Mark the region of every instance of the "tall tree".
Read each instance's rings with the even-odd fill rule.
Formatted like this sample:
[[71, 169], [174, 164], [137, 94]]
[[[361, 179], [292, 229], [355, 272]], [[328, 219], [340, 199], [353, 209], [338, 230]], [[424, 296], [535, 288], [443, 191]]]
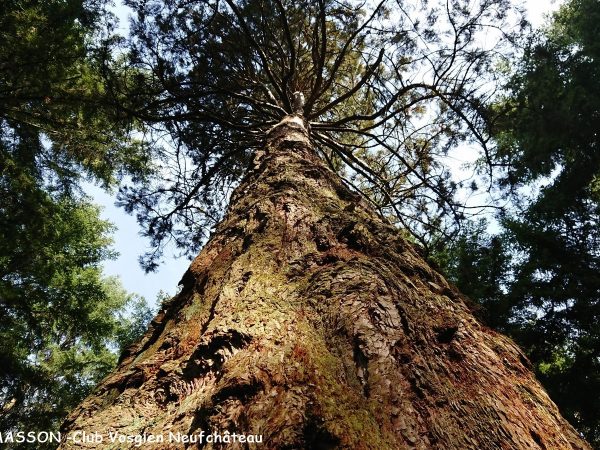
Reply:
[[514, 282], [507, 286], [509, 301], [512, 306], [511, 322], [512, 334], [525, 347], [545, 385], [564, 413], [595, 445], [600, 446], [600, 401], [596, 394], [600, 389], [600, 210], [600, 89], [598, 85], [600, 74], [600, 47], [597, 40], [600, 15], [600, 3], [592, 0], [571, 0], [561, 7], [546, 30], [531, 43], [511, 84], [511, 93], [501, 105], [509, 111], [496, 125], [500, 156], [506, 167], [505, 183], [517, 196], [515, 212], [505, 219], [507, 242], [511, 242], [513, 254], [518, 256], [512, 269]]
[[[590, 448], [563, 418], [531, 372], [526, 358], [511, 341], [475, 321], [461, 295], [423, 261], [414, 248], [339, 179], [316, 154], [301, 116], [288, 116], [268, 133], [264, 152], [258, 152], [248, 175], [234, 193], [227, 216], [182, 279], [182, 291], [158, 314], [144, 338], [123, 355], [120, 366], [65, 422], [62, 449], [83, 447], [68, 436], [77, 431], [95, 430], [104, 442], [95, 441], [94, 448], [112, 448], [110, 433], [131, 440], [119, 443], [121, 448], [136, 448], [135, 439], [163, 439], [162, 448], [242, 448], [231, 436], [247, 433], [261, 439], [266, 448], [372, 448], [377, 449], [432, 448], [447, 449], [520, 448], [586, 449]], [[178, 433], [199, 438], [201, 432], [228, 434], [225, 444], [177, 440]]]
[[85, 396], [99, 379], [115, 365], [118, 346], [132, 338], [129, 329], [135, 329], [126, 317], [125, 308], [135, 306], [135, 299], [101, 274], [100, 262], [111, 255], [108, 223], [99, 219], [99, 212], [78, 190], [79, 183], [85, 175], [109, 186], [124, 172], [140, 177], [145, 171], [146, 154], [141, 145], [128, 140], [130, 124], [120, 120], [104, 97], [99, 68], [93, 53], [105, 2], [10, 0], [0, 4], [0, 309], [2, 316], [0, 327], [0, 431], [55, 429], [67, 412]]
[[[448, 2], [421, 11], [399, 2], [383, 2], [373, 5], [342, 2], [229, 1], [130, 1], [137, 14], [129, 56], [105, 71], [111, 91], [123, 110], [154, 126], [166, 165], [152, 184], [121, 190], [123, 202], [138, 215], [159, 248], [145, 260], [152, 269], [165, 238], [172, 238], [183, 248], [194, 250], [213, 222], [226, 190], [243, 180], [233, 193], [227, 215], [182, 279], [182, 292], [165, 305], [142, 340], [125, 352], [119, 367], [65, 422], [64, 432], [95, 430], [104, 437], [99, 447], [112, 447], [111, 430], [127, 440], [119, 445], [133, 448], [146, 433], [169, 439], [169, 432], [188, 434], [213, 431], [262, 435], [267, 448], [590, 448], [563, 418], [529, 370], [527, 358], [507, 339], [481, 325], [470, 312], [463, 297], [427, 265], [393, 225], [405, 221], [415, 237], [432, 229], [445, 234], [437, 209], [459, 216], [449, 183], [438, 169], [435, 155], [467, 135], [480, 144], [485, 158], [488, 138], [482, 131], [480, 110], [496, 59], [473, 38], [484, 30], [498, 51], [507, 41], [505, 21], [511, 14], [506, 1]], [[61, 449], [81, 447], [65, 434]], [[166, 442], [164, 447], [185, 448], [186, 442]]]

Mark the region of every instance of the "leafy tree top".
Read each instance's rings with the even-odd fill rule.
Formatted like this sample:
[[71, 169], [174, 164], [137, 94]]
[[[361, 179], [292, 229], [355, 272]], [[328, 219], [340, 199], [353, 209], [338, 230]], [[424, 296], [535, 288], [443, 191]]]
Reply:
[[488, 141], [480, 108], [493, 94], [493, 78], [503, 75], [499, 64], [509, 51], [512, 37], [522, 24], [507, 0], [422, 2], [383, 1], [375, 2], [338, 1], [236, 0], [185, 2], [180, 0], [160, 1], [126, 1], [136, 14], [121, 64], [106, 68], [114, 97], [122, 100], [122, 109], [149, 124], [154, 132], [145, 137], [160, 148], [161, 168], [153, 183], [123, 188], [120, 198], [130, 211], [135, 210], [157, 249], [145, 257], [146, 268], [152, 269], [160, 257], [161, 247], [169, 238], [190, 253], [195, 252], [220, 214], [226, 192], [241, 178], [253, 151], [262, 145], [265, 130], [293, 111], [293, 92], [302, 92], [306, 99], [303, 112], [318, 150], [331, 166], [393, 222], [403, 224], [425, 247], [436, 244], [425, 236], [448, 237], [465, 212], [453, 197], [456, 187], [438, 158], [459, 142], [470, 141], [479, 144], [486, 155]]
[[[110, 21], [105, 0], [93, 0], [84, 2], [80, 0], [6, 0], [0, 6], [0, 130], [2, 139], [13, 140], [26, 129], [30, 136], [38, 135], [42, 138], [35, 143], [30, 139], [30, 162], [35, 162], [39, 175], [59, 189], [72, 189], [81, 175], [85, 174], [106, 185], [113, 184], [118, 177], [128, 173], [138, 177], [144, 173], [148, 154], [131, 135], [134, 124], [117, 111], [106, 96], [100, 71], [100, 60], [107, 55], [100, 44], [108, 26], [103, 21]], [[6, 158], [14, 158], [5, 147]]]

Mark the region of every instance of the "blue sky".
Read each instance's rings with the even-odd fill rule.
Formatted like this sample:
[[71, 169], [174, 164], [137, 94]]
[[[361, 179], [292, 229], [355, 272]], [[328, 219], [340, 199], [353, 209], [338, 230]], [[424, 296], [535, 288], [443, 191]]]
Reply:
[[[138, 262], [138, 257], [148, 249], [148, 241], [140, 235], [140, 229], [134, 217], [127, 214], [121, 209], [115, 206], [115, 195], [107, 193], [92, 185], [86, 185], [85, 192], [92, 197], [94, 202], [103, 208], [101, 216], [114, 224], [117, 228], [113, 236], [114, 240], [114, 248], [121, 254], [116, 260], [104, 262], [104, 271], [106, 275], [119, 277], [124, 287], [130, 292], [139, 294], [145, 297], [150, 304], [154, 305], [158, 294], [161, 290], [171, 295], [175, 294], [177, 290], [177, 284], [190, 263], [186, 258], [173, 256], [173, 251], [167, 251], [164, 262], [155, 273], [145, 274]], [[527, 0], [523, 2], [527, 10], [529, 19], [534, 27], [538, 27], [544, 23], [544, 16], [558, 8], [562, 1], [542, 0]], [[113, 10], [120, 20], [119, 28], [123, 34], [127, 32], [127, 19], [129, 11], [117, 0]]]
[[118, 228], [113, 234], [114, 243], [113, 248], [119, 252], [119, 256], [116, 260], [106, 261], [103, 265], [105, 274], [111, 276], [118, 276], [127, 291], [144, 296], [149, 303], [153, 306], [158, 294], [161, 290], [171, 295], [175, 294], [177, 290], [177, 284], [191, 262], [183, 257], [176, 258], [172, 256], [174, 252], [168, 252], [164, 262], [156, 272], [147, 274], [141, 268], [137, 258], [148, 249], [148, 240], [140, 235], [140, 227], [137, 223], [135, 217], [124, 212], [124, 210], [115, 206], [115, 195], [107, 193], [94, 185], [88, 184], [84, 188], [87, 194], [93, 198], [93, 202], [102, 207], [101, 217], [113, 223]]

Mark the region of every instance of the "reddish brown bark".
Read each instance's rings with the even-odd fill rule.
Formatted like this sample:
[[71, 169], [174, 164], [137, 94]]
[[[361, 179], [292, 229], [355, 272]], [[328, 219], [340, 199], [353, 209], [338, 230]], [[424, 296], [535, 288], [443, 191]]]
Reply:
[[[143, 339], [125, 355], [118, 368], [65, 422], [64, 432], [85, 431], [105, 434], [104, 444], [88, 444], [93, 448], [134, 448], [134, 443], [116, 446], [106, 441], [110, 430], [130, 435], [228, 431], [262, 436], [263, 443], [255, 448], [438, 449], [583, 449], [590, 448], [567, 423], [532, 374], [527, 359], [511, 341], [483, 326], [474, 318], [460, 293], [425, 263], [416, 250], [357, 197], [314, 155], [300, 117], [288, 118], [270, 132], [265, 152], [256, 156], [255, 165], [234, 194], [226, 218], [182, 279], [183, 289], [157, 316]], [[141, 448], [221, 448], [217, 445], [165, 443], [158, 445], [147, 443]], [[63, 449], [86, 446], [65, 441]], [[241, 444], [228, 444], [226, 448], [248, 448]]]

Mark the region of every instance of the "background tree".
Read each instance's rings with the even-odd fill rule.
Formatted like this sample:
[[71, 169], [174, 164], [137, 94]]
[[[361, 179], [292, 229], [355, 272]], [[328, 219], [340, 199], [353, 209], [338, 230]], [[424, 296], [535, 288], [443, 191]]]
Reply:
[[3, 175], [0, 230], [1, 277], [0, 290], [2, 321], [0, 335], [2, 342], [0, 378], [0, 429], [4, 432], [12, 430], [55, 430], [66, 415], [115, 364], [119, 352], [140, 334], [134, 332], [148, 323], [150, 313], [143, 300], [126, 293], [117, 281], [102, 277], [100, 262], [110, 256], [108, 232], [112, 229], [107, 223], [98, 219], [98, 210], [85, 202], [66, 199], [55, 200], [41, 190], [30, 190], [23, 186], [8, 185]]
[[570, 0], [554, 15], [551, 24], [531, 40], [525, 54], [508, 86], [509, 94], [495, 108], [494, 134], [498, 142], [497, 164], [503, 167], [503, 177], [498, 180], [512, 202], [512, 208], [501, 218], [502, 228], [500, 236], [492, 237], [478, 231], [461, 239], [445, 257], [449, 274], [463, 292], [486, 306], [489, 323], [513, 336], [530, 357], [540, 378], [563, 413], [595, 446], [600, 447], [600, 402], [596, 394], [600, 389], [600, 221], [600, 157], [598, 136], [600, 131], [600, 90], [597, 82], [600, 76], [600, 47], [597, 40], [600, 6], [596, 1]]
[[508, 124], [501, 124], [508, 131], [500, 135], [503, 153], [509, 166], [506, 181], [516, 187], [542, 179], [547, 180], [520, 217], [508, 220], [505, 225], [525, 258], [515, 268], [515, 281], [511, 287], [519, 339], [536, 362], [540, 376], [565, 413], [591, 440], [600, 446], [600, 401], [595, 394], [600, 388], [600, 217], [600, 156], [598, 134], [600, 130], [600, 92], [597, 81], [600, 76], [600, 48], [597, 41], [600, 5], [595, 1], [573, 0], [562, 7], [543, 37], [532, 45], [521, 66], [510, 103], [511, 111]]
[[115, 255], [110, 249], [110, 224], [99, 219], [99, 212], [80, 191], [79, 182], [85, 177], [109, 187], [124, 173], [140, 178], [146, 171], [147, 153], [140, 144], [130, 139], [131, 122], [122, 121], [103, 96], [103, 90], [95, 52], [101, 18], [108, 20], [103, 2], [17, 0], [0, 4], [0, 169], [0, 338], [3, 344], [0, 354], [0, 430], [54, 430], [67, 413], [116, 362], [116, 352], [133, 340], [148, 319], [149, 312], [142, 300], [124, 292], [115, 280], [106, 279], [101, 275], [100, 262]]

